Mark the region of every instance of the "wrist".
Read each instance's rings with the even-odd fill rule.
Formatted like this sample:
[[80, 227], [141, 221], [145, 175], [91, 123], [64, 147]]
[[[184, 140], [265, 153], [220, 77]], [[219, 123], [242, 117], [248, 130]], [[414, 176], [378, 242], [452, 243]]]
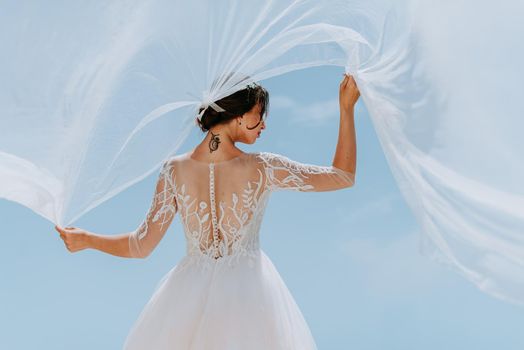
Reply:
[[98, 237], [96, 234], [89, 232], [85, 232], [84, 235], [85, 235], [85, 239], [87, 243], [88, 248], [97, 249], [98, 243]]
[[340, 109], [340, 113], [341, 117], [353, 117], [354, 115], [354, 107], [353, 106], [346, 108], [342, 108]]

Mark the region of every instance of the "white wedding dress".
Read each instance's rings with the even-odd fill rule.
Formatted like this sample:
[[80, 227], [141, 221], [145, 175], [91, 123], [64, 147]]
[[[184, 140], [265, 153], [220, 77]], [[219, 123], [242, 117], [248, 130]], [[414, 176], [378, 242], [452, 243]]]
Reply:
[[267, 201], [272, 191], [283, 189], [302, 191], [330, 191], [349, 187], [354, 184], [354, 174], [332, 166], [322, 166], [300, 163], [278, 154], [266, 152], [242, 154], [229, 160], [209, 163], [191, 158], [188, 153], [171, 157], [162, 165], [151, 207], [145, 220], [130, 237], [129, 241], [132, 257], [146, 258], [160, 241], [177, 212], [180, 214], [187, 243], [185, 256], [161, 280], [130, 331], [124, 345], [124, 350], [266, 350], [291, 349], [302, 350], [317, 349], [309, 328], [298, 306], [272, 262], [259, 247], [259, 231]]

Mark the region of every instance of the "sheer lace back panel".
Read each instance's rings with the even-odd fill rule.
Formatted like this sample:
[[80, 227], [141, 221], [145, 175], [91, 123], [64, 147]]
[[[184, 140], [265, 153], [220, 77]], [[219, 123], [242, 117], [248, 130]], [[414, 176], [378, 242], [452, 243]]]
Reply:
[[187, 254], [204, 254], [215, 258], [258, 249], [258, 240], [256, 235], [265, 206], [263, 202], [267, 197], [264, 188], [264, 175], [260, 167], [254, 166], [253, 155], [246, 153], [232, 159], [220, 162], [211, 163], [195, 160], [186, 155], [176, 160], [175, 180], [177, 193], [176, 198], [179, 207], [187, 241]]
[[178, 211], [183, 225], [188, 255], [204, 255], [217, 259], [224, 256], [251, 254], [259, 249], [259, 229], [269, 194], [276, 190], [317, 191], [328, 191], [351, 187], [354, 183], [354, 174], [332, 166], [321, 166], [296, 162], [284, 156], [268, 152], [246, 153], [229, 160], [209, 163], [191, 158], [188, 153], [173, 157], [164, 163], [160, 172], [151, 207], [144, 221], [130, 236], [130, 254], [135, 257], [147, 257], [163, 236], [174, 216]]

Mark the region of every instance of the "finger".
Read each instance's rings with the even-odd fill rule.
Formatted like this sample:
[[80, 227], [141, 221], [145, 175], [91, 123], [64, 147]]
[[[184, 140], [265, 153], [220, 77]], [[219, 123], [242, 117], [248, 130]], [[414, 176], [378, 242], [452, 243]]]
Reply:
[[346, 76], [344, 79], [345, 80], [342, 80], [340, 84], [340, 88], [343, 89], [347, 86], [347, 82], [348, 80]]

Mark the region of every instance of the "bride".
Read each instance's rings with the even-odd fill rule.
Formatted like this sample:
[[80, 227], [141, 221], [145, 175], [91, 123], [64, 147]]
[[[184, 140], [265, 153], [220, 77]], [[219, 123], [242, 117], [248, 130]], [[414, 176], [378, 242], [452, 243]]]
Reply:
[[140, 226], [133, 232], [117, 235], [103, 235], [72, 227], [55, 227], [70, 253], [90, 248], [120, 257], [135, 258], [147, 258], [161, 240], [176, 214], [179, 213], [186, 240], [186, 255], [161, 280], [127, 336], [124, 346], [125, 350], [146, 349], [244, 350], [317, 349], [309, 328], [298, 306], [274, 265], [259, 246], [259, 231], [267, 201], [271, 192], [281, 190], [310, 191], [332, 191], [353, 186], [356, 172], [356, 140], [354, 124], [354, 106], [360, 95], [353, 76], [345, 75], [339, 87], [340, 119], [338, 141], [331, 166], [322, 166], [297, 162], [279, 154], [268, 152], [245, 153], [235, 146], [236, 141], [252, 145], [265, 129], [265, 119], [269, 102], [269, 94], [261, 85], [254, 84], [201, 108], [197, 124], [206, 135], [203, 141], [189, 152], [171, 157], [164, 162], [160, 170], [150, 209]]

